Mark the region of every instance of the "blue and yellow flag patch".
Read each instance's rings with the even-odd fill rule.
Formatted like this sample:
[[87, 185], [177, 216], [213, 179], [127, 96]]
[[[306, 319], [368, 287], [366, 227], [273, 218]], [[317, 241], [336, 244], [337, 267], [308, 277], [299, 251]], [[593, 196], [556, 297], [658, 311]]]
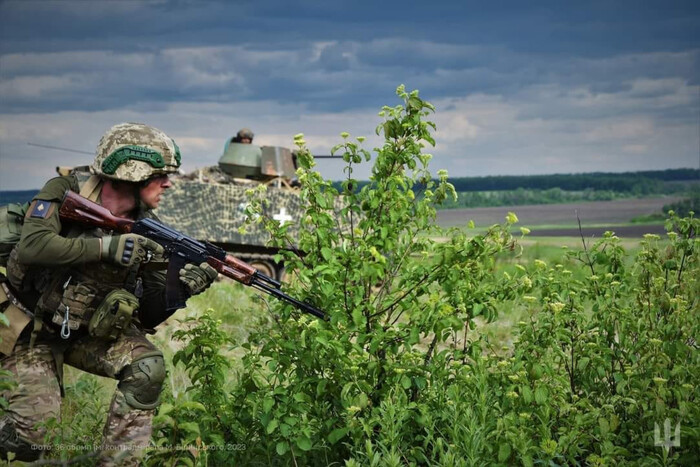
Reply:
[[34, 200], [31, 204], [29, 208], [27, 217], [36, 218], [40, 218], [44, 219], [50, 216], [53, 211], [54, 206], [51, 201], [39, 200]]

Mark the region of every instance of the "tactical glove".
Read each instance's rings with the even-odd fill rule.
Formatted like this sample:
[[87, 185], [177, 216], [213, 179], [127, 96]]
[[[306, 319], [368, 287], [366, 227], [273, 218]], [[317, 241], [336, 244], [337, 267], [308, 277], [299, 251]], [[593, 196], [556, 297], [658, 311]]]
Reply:
[[179, 272], [180, 281], [184, 284], [187, 290], [190, 295], [195, 295], [200, 293], [207, 289], [218, 276], [218, 272], [205, 261], [198, 266], [192, 264], [188, 264], [182, 268]]
[[135, 264], [143, 261], [148, 257], [149, 253], [153, 256], [162, 255], [164, 251], [163, 247], [156, 242], [137, 234], [124, 234], [115, 236], [106, 236], [102, 237], [102, 243], [101, 258], [125, 267], [129, 267]]

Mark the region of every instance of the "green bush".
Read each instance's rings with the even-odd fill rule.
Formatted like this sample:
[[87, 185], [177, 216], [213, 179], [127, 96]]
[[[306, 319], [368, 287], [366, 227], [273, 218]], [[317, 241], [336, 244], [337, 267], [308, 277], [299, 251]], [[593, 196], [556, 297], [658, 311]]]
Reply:
[[[232, 465], [470, 465], [493, 464], [512, 465], [697, 464], [700, 450], [698, 362], [698, 219], [670, 217], [667, 243], [648, 235], [633, 262], [612, 233], [551, 268], [542, 259], [503, 270], [497, 258], [518, 254], [520, 247], [508, 232], [517, 218], [510, 213], [505, 223], [472, 238], [457, 230], [442, 231], [435, 226], [435, 208], [455, 195], [444, 171], [433, 182], [427, 167], [431, 155], [422, 153], [425, 143], [432, 144], [430, 115], [433, 106], [399, 87], [400, 106], [383, 108], [378, 133], [384, 136], [384, 145], [377, 150], [370, 183], [357, 190], [352, 168], [370, 158], [370, 153], [343, 133], [344, 142], [335, 148], [345, 160], [347, 177], [339, 191], [313, 170], [314, 162], [300, 134], [297, 138], [301, 195], [306, 207], [296, 248], [281, 251], [289, 272], [288, 292], [327, 311], [328, 322], [302, 315], [287, 305], [271, 302], [272, 320], [250, 336], [239, 369], [234, 371], [220, 350], [230, 343], [214, 319], [206, 318], [181, 336], [188, 344], [174, 357], [185, 364], [194, 384], [187, 397], [161, 406], [154, 440], [157, 445], [187, 445], [191, 449], [153, 451], [153, 463]], [[528, 318], [519, 323], [511, 345], [496, 349], [478, 332], [475, 317], [493, 320], [501, 310], [522, 307]], [[266, 225], [276, 246], [289, 247], [288, 222], [283, 226], [261, 214], [264, 196], [257, 196], [249, 209], [250, 219]], [[666, 418], [681, 425], [681, 447], [654, 446], [654, 422], [663, 425]], [[414, 196], [414, 186], [424, 185], [422, 196]]]

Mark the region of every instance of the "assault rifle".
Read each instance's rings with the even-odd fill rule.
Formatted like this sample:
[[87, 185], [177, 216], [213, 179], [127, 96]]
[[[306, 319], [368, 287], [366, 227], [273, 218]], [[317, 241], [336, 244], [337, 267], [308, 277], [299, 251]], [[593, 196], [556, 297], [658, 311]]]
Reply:
[[115, 216], [107, 209], [71, 191], [67, 190], [59, 210], [59, 215], [61, 219], [117, 232], [137, 234], [155, 241], [163, 247], [168, 261], [166, 280], [166, 308], [169, 314], [184, 306], [188, 296], [179, 280], [179, 270], [189, 263], [197, 265], [206, 262], [221, 274], [245, 285], [250, 286], [291, 304], [300, 310], [325, 320], [326, 314], [311, 305], [291, 297], [280, 290], [281, 283], [257, 270], [249, 264], [229, 254], [223, 249], [207, 242], [201, 242], [155, 220], [147, 218], [136, 221]]

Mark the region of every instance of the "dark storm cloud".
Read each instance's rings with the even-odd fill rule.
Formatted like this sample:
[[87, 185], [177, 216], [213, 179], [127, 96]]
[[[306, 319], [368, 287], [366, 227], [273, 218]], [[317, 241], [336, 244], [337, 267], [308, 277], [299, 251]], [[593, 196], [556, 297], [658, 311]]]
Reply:
[[402, 37], [455, 44], [506, 45], [519, 52], [605, 56], [644, 50], [681, 50], [698, 39], [692, 32], [698, 23], [698, 3], [690, 1], [663, 2], [659, 1], [596, 1], [577, 3], [555, 1], [539, 2], [433, 2], [429, 4], [398, 1], [375, 2], [361, 1], [345, 4], [337, 2], [214, 2], [130, 1], [110, 2], [6, 0], [0, 7], [4, 20], [0, 36], [3, 52], [20, 50], [27, 51], [80, 49], [110, 45], [112, 50], [185, 45], [237, 44], [305, 40], [365, 40], [371, 38]]
[[[434, 2], [429, 7], [386, 1], [379, 7], [366, 1], [343, 6], [333, 2], [237, 2], [141, 1], [99, 2], [69, 1], [9, 1], [0, 4], [0, 72], [3, 112], [52, 111], [64, 109], [99, 110], [122, 106], [152, 106], [154, 101], [206, 102], [266, 99], [308, 103], [313, 110], [339, 110], [380, 105], [383, 96], [401, 81], [436, 97], [474, 93], [511, 94], [532, 84], [559, 83], [588, 86], [592, 92], [622, 92], [629, 88], [628, 79], [678, 76], [693, 82], [698, 76], [697, 52], [686, 62], [667, 63], [620, 63], [620, 55], [633, 56], [635, 51], [682, 51], [698, 45], [692, 22], [698, 18], [698, 8], [687, 2], [663, 3], [588, 2], [584, 5], [563, 5], [559, 2], [510, 2], [486, 5], [473, 2]], [[608, 67], [605, 58], [616, 60]]]
[[[47, 135], [67, 147], [76, 136], [94, 139], [116, 119], [149, 117], [186, 135], [184, 146], [202, 159], [212, 156], [235, 125], [266, 127], [260, 134], [278, 134], [268, 143], [287, 144], [287, 136], [302, 131], [314, 133], [319, 149], [336, 144], [331, 136], [347, 128], [370, 135], [376, 123], [371, 117], [383, 104], [394, 104], [393, 91], [400, 82], [438, 104], [438, 160], [459, 176], [474, 172], [474, 160], [483, 174], [582, 169], [582, 162], [597, 154], [612, 154], [613, 168], [679, 166], [697, 163], [698, 81], [700, 77], [700, 7], [697, 1], [598, 1], [410, 2], [391, 0], [382, 2], [274, 1], [169, 1], [151, 0], [89, 1], [0, 0], [0, 124], [0, 158], [3, 164], [2, 179], [14, 182], [22, 177], [20, 158], [27, 143]], [[83, 129], [98, 116], [100, 124]]]

